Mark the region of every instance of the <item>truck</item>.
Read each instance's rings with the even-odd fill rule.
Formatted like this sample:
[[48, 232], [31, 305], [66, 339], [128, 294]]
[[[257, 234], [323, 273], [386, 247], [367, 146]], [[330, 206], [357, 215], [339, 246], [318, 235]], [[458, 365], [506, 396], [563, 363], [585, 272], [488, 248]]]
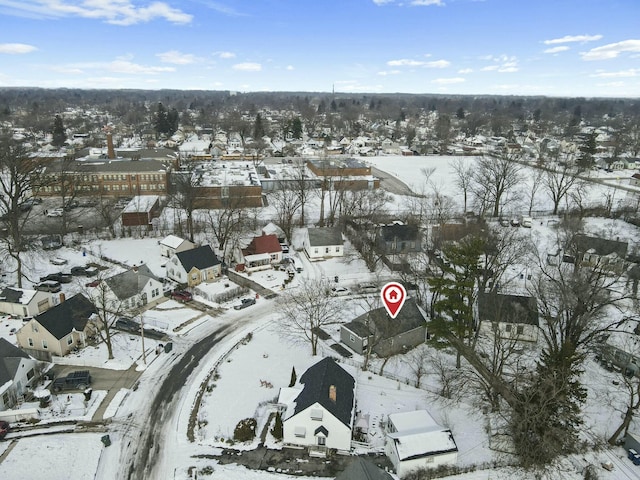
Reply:
[[85, 390], [91, 383], [91, 376], [89, 370], [84, 370], [80, 371], [75, 371], [70, 373], [65, 377], [61, 377], [54, 380], [52, 386], [53, 392], [57, 393], [69, 390]]

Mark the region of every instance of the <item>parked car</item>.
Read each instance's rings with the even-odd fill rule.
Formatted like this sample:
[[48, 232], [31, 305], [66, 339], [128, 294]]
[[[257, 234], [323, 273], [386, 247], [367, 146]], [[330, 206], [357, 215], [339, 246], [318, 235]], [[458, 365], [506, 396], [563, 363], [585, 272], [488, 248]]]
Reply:
[[121, 317], [115, 321], [115, 327], [121, 330], [133, 332], [140, 332], [140, 324], [132, 319], [125, 317]]
[[95, 280], [90, 282], [89, 282], [84, 285], [87, 287], [96, 287], [102, 282], [99, 280]]
[[40, 278], [41, 282], [49, 281], [53, 281], [61, 283], [70, 283], [72, 280], [72, 273], [65, 273], [59, 272], [57, 273], [52, 273]]
[[60, 235], [53, 235], [47, 236], [41, 238], [42, 245], [44, 250], [50, 250], [57, 249], [62, 247], [62, 241]]
[[380, 291], [380, 287], [373, 283], [364, 283], [359, 285], [359, 288], [361, 292], [366, 293], [373, 293], [378, 292]]
[[349, 294], [350, 292], [348, 288], [344, 287], [334, 287], [332, 288], [331, 289], [331, 295], [336, 296], [344, 296]]
[[176, 300], [184, 302], [191, 301], [193, 297], [191, 293], [187, 291], [181, 290], [175, 290], [171, 293], [171, 297]]
[[67, 260], [59, 257], [55, 257], [51, 259], [50, 258], [50, 263], [54, 265], [59, 266], [67, 264], [68, 262]]
[[512, 227], [518, 227], [520, 226], [520, 222], [518, 218], [513, 218], [510, 223]]
[[524, 217], [523, 217], [521, 222], [521, 226], [525, 228], [532, 228], [532, 225], [533, 221], [532, 217], [526, 216]]
[[248, 307], [255, 304], [256, 302], [255, 298], [250, 298], [246, 299], [242, 299], [240, 304], [234, 306], [235, 311], [236, 310], [240, 310]]
[[86, 268], [81, 266], [75, 266], [70, 269], [70, 273], [75, 276], [87, 276], [86, 272]]
[[8, 422], [3, 420], [0, 420], [0, 440], [4, 439], [10, 429], [10, 426]]
[[88, 370], [83, 370], [81, 371], [75, 371], [70, 373], [65, 377], [55, 379], [52, 385], [53, 392], [57, 393], [68, 390], [84, 390], [90, 386], [92, 379]]
[[43, 291], [52, 293], [61, 292], [61, 285], [59, 282], [51, 280], [47, 280], [39, 283], [35, 285], [35, 289], [39, 291]]
[[54, 208], [56, 209], [49, 210], [46, 212], [46, 216], [49, 217], [62, 217], [64, 213], [64, 209], [62, 208]]

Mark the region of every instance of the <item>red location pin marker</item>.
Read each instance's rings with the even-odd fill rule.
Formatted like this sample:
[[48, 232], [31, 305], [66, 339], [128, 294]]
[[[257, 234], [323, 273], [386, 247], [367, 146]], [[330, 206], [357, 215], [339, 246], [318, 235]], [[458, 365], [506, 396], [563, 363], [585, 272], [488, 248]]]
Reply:
[[381, 289], [381, 297], [385, 307], [389, 315], [392, 319], [395, 319], [403, 305], [406, 298], [406, 290], [402, 284], [395, 282], [389, 282]]

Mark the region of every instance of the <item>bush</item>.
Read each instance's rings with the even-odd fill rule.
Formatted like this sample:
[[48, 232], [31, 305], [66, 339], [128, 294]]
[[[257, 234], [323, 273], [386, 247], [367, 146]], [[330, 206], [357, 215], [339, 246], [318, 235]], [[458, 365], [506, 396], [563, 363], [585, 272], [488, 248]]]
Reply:
[[252, 441], [256, 435], [257, 423], [256, 419], [252, 418], [248, 418], [240, 421], [236, 426], [234, 430], [234, 440], [242, 442]]

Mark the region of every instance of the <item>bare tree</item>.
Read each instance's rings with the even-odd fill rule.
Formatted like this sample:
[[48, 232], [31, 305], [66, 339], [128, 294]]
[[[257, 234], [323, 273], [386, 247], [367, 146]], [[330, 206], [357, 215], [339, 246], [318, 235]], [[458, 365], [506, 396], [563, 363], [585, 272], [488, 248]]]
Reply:
[[336, 319], [345, 306], [335, 297], [331, 296], [329, 283], [325, 280], [303, 280], [296, 289], [291, 289], [282, 294], [279, 299], [280, 317], [283, 334], [298, 339], [302, 339], [310, 344], [312, 355], [317, 355], [320, 329], [324, 326], [337, 323]]
[[543, 179], [543, 184], [549, 195], [553, 203], [553, 215], [557, 215], [560, 203], [570, 194], [579, 181], [578, 177], [565, 162], [563, 165], [558, 165], [558, 169], [546, 170]]
[[248, 221], [248, 209], [241, 206], [241, 199], [230, 199], [223, 208], [206, 210], [206, 214], [209, 226], [212, 231], [219, 249], [222, 253], [224, 260], [228, 263], [233, 252], [233, 245], [245, 228]]
[[282, 229], [285, 234], [286, 238], [291, 239], [294, 223], [295, 225], [296, 217], [301, 207], [300, 198], [296, 190], [284, 187], [284, 188], [270, 193], [268, 197], [270, 205], [274, 207], [276, 214], [276, 222]]
[[23, 145], [12, 140], [8, 134], [3, 134], [0, 140], [0, 208], [2, 216], [1, 223], [7, 235], [0, 235], [0, 244], [4, 255], [10, 257], [16, 266], [17, 284], [21, 288], [24, 275], [23, 268], [23, 254], [32, 247], [29, 236], [25, 234], [25, 227], [31, 214], [31, 198], [37, 195], [46, 182], [46, 178], [43, 174], [44, 166], [43, 161], [30, 157]]
[[481, 213], [484, 213], [489, 208], [492, 212], [492, 216], [497, 217], [500, 213], [508, 194], [512, 192], [521, 182], [521, 174], [522, 166], [517, 162], [518, 158], [516, 155], [508, 154], [501, 154], [494, 156], [485, 156], [479, 159], [475, 171], [473, 188], [476, 198], [480, 201]]
[[190, 241], [194, 242], [194, 212], [198, 205], [198, 192], [199, 180], [196, 174], [189, 172], [178, 172], [173, 174], [175, 179], [175, 189], [172, 195], [172, 201], [175, 207], [184, 210], [186, 217], [187, 236]]
[[473, 183], [474, 170], [472, 164], [465, 158], [458, 157], [451, 162], [451, 166], [454, 172], [455, 177], [454, 182], [463, 195], [463, 212], [468, 212], [468, 202]]

